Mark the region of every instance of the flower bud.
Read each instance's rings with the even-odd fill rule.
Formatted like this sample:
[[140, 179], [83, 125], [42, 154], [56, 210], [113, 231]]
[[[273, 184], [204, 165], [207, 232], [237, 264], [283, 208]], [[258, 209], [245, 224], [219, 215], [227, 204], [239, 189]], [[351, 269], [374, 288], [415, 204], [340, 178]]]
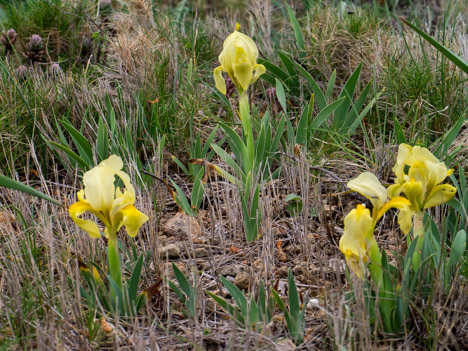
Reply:
[[214, 77], [216, 86], [223, 94], [227, 94], [226, 83], [222, 75], [223, 71], [227, 73], [241, 94], [247, 90], [248, 86], [256, 81], [266, 70], [263, 65], [257, 64], [258, 52], [256, 45], [251, 38], [244, 34], [236, 30], [225, 39], [223, 46], [223, 50], [219, 56], [219, 60], [221, 65], [214, 70]]

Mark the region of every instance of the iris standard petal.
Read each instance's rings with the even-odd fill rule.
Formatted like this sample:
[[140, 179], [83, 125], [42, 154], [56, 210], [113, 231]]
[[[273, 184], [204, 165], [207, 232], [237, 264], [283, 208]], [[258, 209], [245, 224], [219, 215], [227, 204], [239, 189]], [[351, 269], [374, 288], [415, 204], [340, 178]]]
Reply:
[[120, 213], [122, 216], [121, 226], [125, 226], [126, 230], [131, 237], [136, 236], [140, 228], [144, 223], [148, 221], [148, 217], [144, 214], [136, 209], [133, 205], [129, 205], [121, 210]]
[[100, 211], [105, 211], [111, 208], [114, 198], [114, 194], [115, 188], [114, 184], [115, 178], [115, 172], [113, 168], [102, 166], [97, 166], [84, 174], [83, 181], [84, 188], [86, 199], [95, 210]]
[[125, 190], [123, 194], [118, 187], [116, 190], [116, 194], [118, 194], [118, 195], [114, 201], [111, 209], [110, 210], [110, 214], [109, 214], [111, 222], [115, 225], [113, 226], [120, 226], [116, 223], [120, 220], [118, 215], [121, 210], [126, 207], [130, 205], [133, 205], [135, 201], [135, 196], [127, 191]]
[[218, 66], [220, 67], [215, 68], [213, 72], [215, 83], [216, 88], [223, 94], [225, 95], [226, 93], [226, 83], [224, 78], [222, 74], [222, 66]]
[[400, 195], [401, 191], [401, 184], [393, 184], [387, 188], [387, 194], [389, 198], [395, 197]]
[[412, 149], [411, 153], [407, 160], [406, 164], [412, 166], [414, 162], [428, 161], [434, 163], [439, 163], [439, 160], [426, 148], [418, 146], [414, 146]]
[[102, 166], [104, 167], [108, 167], [112, 169], [116, 172], [121, 170], [123, 167], [123, 162], [120, 157], [119, 157], [115, 155], [111, 155], [110, 157], [105, 160], [102, 161], [98, 166], [98, 167]]
[[440, 205], [451, 200], [455, 196], [456, 188], [448, 184], [443, 184], [435, 187], [429, 195], [424, 206], [425, 209]]
[[362, 172], [358, 177], [353, 179], [348, 182], [347, 186], [352, 190], [357, 192], [363, 196], [370, 200], [373, 205], [377, 210], [381, 208], [387, 199], [387, 191], [374, 174], [369, 172]]
[[96, 223], [91, 220], [85, 220], [78, 217], [86, 212], [94, 213], [93, 209], [89, 203], [79, 201], [72, 205], [69, 209], [69, 213], [73, 220], [80, 228], [84, 230], [93, 238], [99, 238], [101, 237], [99, 229]]
[[134, 196], [135, 195], [135, 191], [130, 181], [130, 177], [124, 172], [119, 170], [119, 171], [116, 172], [116, 175], [123, 181], [125, 188], [125, 190], [129, 193]]
[[238, 35], [238, 39], [236, 42], [236, 46], [240, 46], [243, 48], [246, 55], [245, 59], [250, 62], [253, 66], [255, 65], [258, 57], [258, 49], [254, 41], [248, 36], [240, 32], [238, 32], [239, 36]]
[[404, 169], [406, 163], [407, 165], [407, 160], [411, 153], [412, 149], [412, 147], [406, 144], [403, 143], [399, 145], [399, 147], [397, 156], [397, 160], [392, 170], [395, 174], [397, 178], [395, 183], [403, 183]]
[[236, 79], [244, 90], [247, 90], [253, 75], [253, 69], [251, 63], [247, 62], [244, 63], [234, 64], [234, 75]]
[[432, 190], [432, 189], [435, 185], [439, 184], [444, 181], [447, 176], [448, 171], [446, 165], [442, 162], [436, 162], [424, 161], [426, 169], [430, 172], [430, 179], [428, 179], [428, 191]]
[[413, 212], [414, 211], [418, 211], [421, 207], [423, 199], [423, 183], [420, 181], [416, 181], [415, 179], [411, 178], [410, 180], [406, 182], [402, 185], [401, 190], [406, 196], [411, 203]]

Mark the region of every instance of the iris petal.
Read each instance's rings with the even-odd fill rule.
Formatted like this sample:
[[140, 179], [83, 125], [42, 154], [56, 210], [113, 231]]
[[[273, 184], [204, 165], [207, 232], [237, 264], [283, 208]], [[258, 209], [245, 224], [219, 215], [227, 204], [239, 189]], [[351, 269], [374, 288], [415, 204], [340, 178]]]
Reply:
[[397, 177], [397, 181], [398, 183], [402, 183], [403, 182], [404, 170], [405, 164], [407, 164], [407, 160], [410, 155], [413, 148], [410, 146], [406, 144], [403, 143], [399, 145], [399, 147], [397, 157], [397, 161], [392, 169]]
[[100, 211], [105, 211], [111, 207], [114, 200], [114, 194], [115, 188], [114, 184], [115, 178], [115, 172], [112, 168], [108, 167], [97, 166], [84, 174], [83, 181], [84, 188], [86, 199], [95, 210]]
[[117, 223], [118, 221], [118, 214], [126, 207], [130, 205], [133, 205], [135, 201], [135, 197], [127, 191], [124, 191], [124, 193], [121, 193], [119, 189], [118, 192], [120, 192], [120, 195], [116, 197], [110, 210], [110, 219], [112, 223]]
[[381, 208], [387, 199], [387, 191], [380, 182], [374, 174], [369, 172], [362, 172], [358, 177], [353, 179], [349, 181], [347, 185], [350, 189], [359, 193], [370, 200], [372, 204], [377, 210]]
[[125, 173], [122, 171], [118, 170], [117, 172], [116, 170], [116, 175], [123, 181], [126, 191], [132, 195], [133, 197], [135, 193], [135, 191], [130, 181], [130, 177]]
[[372, 234], [373, 221], [370, 215], [370, 211], [361, 205], [359, 205], [354, 209], [345, 217], [344, 224], [344, 235], [340, 238], [339, 247], [340, 251], [344, 254], [349, 267], [355, 272], [358, 277], [362, 277], [363, 273], [363, 262], [367, 262], [368, 260], [367, 244], [368, 236]]
[[246, 90], [248, 87], [252, 78], [253, 74], [253, 69], [251, 63], [247, 62], [244, 63], [234, 64], [234, 75], [237, 80], [243, 89]]
[[[221, 70], [227, 73], [241, 94], [246, 90], [250, 84], [254, 83], [266, 70], [265, 66], [257, 64], [258, 52], [257, 46], [251, 38], [244, 34], [236, 30], [227, 37], [223, 44], [223, 49], [219, 56], [220, 67], [216, 68], [213, 72], [216, 88], [225, 95], [226, 91], [225, 83], [222, 75]], [[255, 69], [255, 74], [252, 73]]]
[[439, 160], [426, 148], [418, 146], [414, 146], [411, 151], [410, 158], [409, 156], [406, 163], [411, 166], [412, 166], [414, 162], [424, 161], [428, 161], [432, 163], [439, 163]]
[[456, 188], [448, 184], [443, 184], [435, 187], [429, 195], [427, 200], [425, 204], [424, 203], [424, 208], [429, 208], [440, 205], [441, 204], [449, 201], [454, 197], [456, 192]]
[[421, 181], [417, 181], [413, 178], [403, 184], [401, 188], [402, 192], [404, 193], [411, 203], [412, 207], [412, 210], [417, 211], [415, 212], [419, 211], [423, 198], [423, 182]]
[[222, 67], [220, 66], [216, 68], [215, 68], [213, 72], [216, 87], [221, 93], [225, 95], [226, 93], [226, 84], [223, 76], [222, 75]]
[[401, 192], [401, 185], [399, 184], [393, 184], [387, 188], [387, 193], [389, 198], [396, 197], [394, 196], [399, 196]]
[[266, 69], [264, 65], [258, 64], [255, 66], [254, 67], [255, 73], [250, 82], [250, 84], [251, 84], [255, 83], [260, 76], [266, 72]]
[[399, 212], [398, 217], [398, 223], [402, 232], [406, 234], [411, 230], [412, 224], [412, 217], [415, 213], [414, 211], [408, 210], [403, 210]]
[[411, 204], [409, 200], [403, 197], [398, 196], [392, 198], [382, 207], [380, 209], [377, 215], [376, 221], [382, 217], [390, 208], [395, 208], [401, 210], [399, 211], [409, 210], [409, 208]]
[[86, 220], [79, 218], [83, 213], [88, 212], [95, 213], [95, 212], [89, 203], [79, 201], [72, 205], [69, 209], [69, 213], [73, 220], [80, 228], [84, 230], [93, 238], [99, 238], [101, 237], [99, 229], [96, 223], [91, 220]]
[[111, 155], [108, 159], [102, 161], [98, 166], [98, 167], [102, 166], [103, 167], [108, 167], [112, 169], [116, 172], [120, 171], [123, 167], [123, 162], [120, 157], [119, 157], [115, 155]]
[[133, 205], [129, 205], [121, 210], [120, 213], [122, 217], [121, 225], [125, 226], [126, 230], [131, 237], [136, 236], [140, 228], [144, 223], [148, 221], [148, 217], [144, 214], [137, 210]]

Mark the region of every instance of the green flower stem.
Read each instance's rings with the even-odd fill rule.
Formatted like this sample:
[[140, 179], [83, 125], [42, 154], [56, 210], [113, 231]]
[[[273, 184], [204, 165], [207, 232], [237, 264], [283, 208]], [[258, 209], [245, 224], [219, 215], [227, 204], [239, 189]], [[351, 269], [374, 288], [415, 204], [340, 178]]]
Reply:
[[239, 105], [240, 117], [242, 125], [247, 151], [247, 155], [244, 155], [244, 163], [243, 161], [244, 172], [247, 174], [252, 170], [254, 162], [255, 149], [252, 129], [251, 124], [251, 119], [249, 101], [248, 95], [244, 91], [241, 95], [239, 99]]
[[109, 231], [108, 250], [108, 263], [111, 279], [122, 289], [122, 281], [121, 268], [118, 250], [117, 240], [115, 231]]
[[425, 212], [423, 211], [419, 211], [414, 215], [413, 222], [413, 240], [417, 240], [415, 251], [412, 258], [412, 265], [414, 272], [420, 267], [421, 253], [424, 240], [424, 225], [423, 221]]

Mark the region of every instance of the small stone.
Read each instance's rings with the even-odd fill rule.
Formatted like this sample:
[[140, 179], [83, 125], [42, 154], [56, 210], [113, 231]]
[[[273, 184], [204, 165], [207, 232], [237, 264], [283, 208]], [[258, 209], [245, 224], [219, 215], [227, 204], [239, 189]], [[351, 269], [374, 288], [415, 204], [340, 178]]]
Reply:
[[234, 283], [239, 289], [244, 290], [248, 289], [250, 284], [250, 275], [246, 272], [239, 272], [236, 276], [234, 280]]
[[278, 252], [277, 253], [277, 257], [280, 262], [286, 262], [287, 260], [287, 256], [285, 252], [284, 251], [280, 251]]
[[273, 231], [274, 237], [279, 237], [283, 235], [283, 234], [280, 228], [275, 227], [274, 229], [273, 227]]
[[13, 225], [15, 222], [15, 218], [12, 214], [2, 211], [0, 211], [0, 230], [5, 231], [5, 233], [10, 233], [10, 234], [14, 232]]
[[296, 350], [297, 347], [296, 346], [292, 340], [288, 339], [283, 339], [276, 344], [276, 350], [281, 351], [291, 351]]
[[205, 244], [207, 242], [206, 238], [197, 236], [194, 236], [192, 239], [194, 244]]
[[258, 271], [263, 271], [264, 267], [263, 268], [263, 263], [261, 258], [256, 259], [253, 263], [253, 267]]
[[230, 266], [225, 266], [220, 268], [218, 272], [219, 272], [219, 274], [225, 277], [229, 276], [234, 277], [241, 271], [242, 267], [243, 266], [237, 265], [228, 265]]
[[320, 303], [318, 299], [314, 298], [313, 298], [309, 300], [306, 306], [307, 309], [309, 310], [313, 309], [320, 308]]
[[293, 275], [299, 275], [304, 273], [304, 269], [305, 267], [301, 265], [295, 265], [297, 266], [293, 267], [292, 271]]
[[170, 259], [174, 259], [179, 257], [180, 255], [180, 248], [175, 244], [167, 244], [169, 245], [163, 247], [159, 249], [159, 254], [162, 259], [168, 258]]
[[194, 251], [194, 256], [197, 258], [208, 257], [208, 252], [206, 248], [196, 248]]
[[157, 239], [159, 242], [161, 246], [165, 246], [168, 240], [168, 237], [164, 235], [161, 235], [157, 237]]
[[289, 268], [287, 266], [284, 266], [280, 267], [278, 274], [279, 272], [279, 278], [283, 278], [288, 276]]
[[184, 213], [178, 212], [175, 216], [168, 220], [163, 226], [164, 232], [170, 235], [174, 235], [181, 234], [190, 235], [193, 237], [201, 237], [201, 229], [199, 224], [196, 218], [191, 217]]

